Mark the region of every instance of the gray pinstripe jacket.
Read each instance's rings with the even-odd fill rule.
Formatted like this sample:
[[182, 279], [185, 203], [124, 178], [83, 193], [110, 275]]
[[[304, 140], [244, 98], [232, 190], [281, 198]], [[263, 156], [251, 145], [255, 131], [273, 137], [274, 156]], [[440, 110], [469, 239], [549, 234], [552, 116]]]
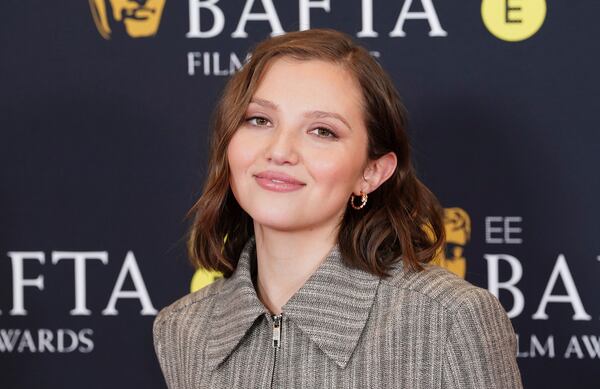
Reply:
[[[279, 326], [257, 297], [252, 280], [252, 271], [255, 267], [255, 240], [251, 237], [242, 252], [236, 270], [230, 278], [218, 280], [197, 292], [187, 295], [161, 311], [154, 322], [154, 346], [169, 389], [206, 388], [402, 388], [410, 389], [451, 388], [522, 388], [521, 380], [516, 361], [516, 339], [511, 323], [497, 299], [487, 291], [474, 286], [439, 267], [430, 265], [423, 272], [409, 272], [399, 263], [389, 278], [381, 279], [363, 271], [346, 267], [336, 245], [318, 269], [283, 307]], [[279, 347], [273, 347], [274, 334], [280, 337]]]

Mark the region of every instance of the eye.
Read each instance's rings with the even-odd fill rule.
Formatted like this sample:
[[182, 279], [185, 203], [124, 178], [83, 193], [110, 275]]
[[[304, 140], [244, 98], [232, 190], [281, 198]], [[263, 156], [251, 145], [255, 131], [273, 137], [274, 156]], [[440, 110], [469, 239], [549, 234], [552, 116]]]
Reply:
[[333, 131], [325, 127], [318, 127], [308, 132], [313, 133], [322, 138], [331, 138], [336, 139], [339, 137]]
[[[261, 127], [266, 125], [269, 121], [269, 120], [263, 117], [257, 116], [253, 116], [245, 119], [247, 123], [249, 121], [251, 125]], [[255, 121], [257, 122], [253, 123], [250, 121], [257, 120]]]

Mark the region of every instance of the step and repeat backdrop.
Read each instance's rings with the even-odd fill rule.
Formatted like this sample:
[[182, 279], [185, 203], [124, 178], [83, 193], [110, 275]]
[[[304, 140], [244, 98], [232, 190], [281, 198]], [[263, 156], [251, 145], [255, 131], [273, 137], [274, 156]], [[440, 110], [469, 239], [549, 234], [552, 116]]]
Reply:
[[518, 361], [526, 388], [600, 388], [600, 197], [599, 70], [600, 3], [595, 1], [493, 0], [448, 1], [444, 0], [238, 0], [100, 0], [57, 2], [6, 0], [0, 4], [0, 301], [0, 388], [165, 388], [152, 345], [151, 326], [158, 309], [210, 281], [211, 275], [196, 273], [187, 263], [185, 251], [186, 213], [201, 191], [206, 171], [210, 114], [228, 77], [241, 67], [252, 45], [271, 35], [317, 27], [339, 28], [361, 42], [392, 76], [408, 108], [415, 163], [420, 177], [437, 195], [446, 209], [447, 247], [440, 263], [499, 297], [518, 335]]

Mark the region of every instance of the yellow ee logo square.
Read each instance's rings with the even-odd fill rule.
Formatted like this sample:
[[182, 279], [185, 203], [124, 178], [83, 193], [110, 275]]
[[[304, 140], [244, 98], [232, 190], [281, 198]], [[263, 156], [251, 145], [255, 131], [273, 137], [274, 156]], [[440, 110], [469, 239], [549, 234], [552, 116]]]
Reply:
[[544, 22], [546, 14], [546, 0], [483, 0], [481, 6], [481, 13], [484, 24], [491, 34], [500, 39], [513, 42], [525, 40], [533, 35], [540, 29]]

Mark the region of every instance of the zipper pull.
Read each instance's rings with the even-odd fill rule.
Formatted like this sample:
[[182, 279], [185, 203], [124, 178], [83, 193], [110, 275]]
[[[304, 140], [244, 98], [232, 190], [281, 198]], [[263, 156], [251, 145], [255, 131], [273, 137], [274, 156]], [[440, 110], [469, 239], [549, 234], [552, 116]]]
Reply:
[[281, 315], [274, 315], [272, 316], [273, 320], [273, 342], [272, 346], [275, 348], [279, 348], [280, 346], [281, 330]]

